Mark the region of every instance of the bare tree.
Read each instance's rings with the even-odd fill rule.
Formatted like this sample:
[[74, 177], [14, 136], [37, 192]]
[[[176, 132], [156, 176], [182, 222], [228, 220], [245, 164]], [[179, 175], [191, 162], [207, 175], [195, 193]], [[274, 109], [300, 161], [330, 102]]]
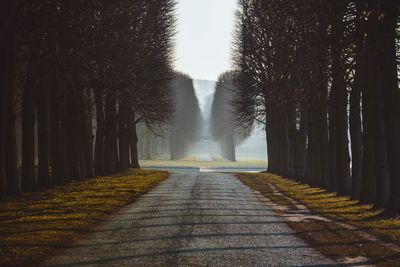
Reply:
[[378, 208], [385, 207], [389, 214], [399, 213], [398, 183], [399, 179], [398, 163], [399, 159], [399, 110], [400, 106], [396, 42], [399, 16], [399, 2], [388, 0], [350, 1], [263, 1], [239, 1], [236, 32], [234, 60], [238, 74], [238, 85], [235, 91], [234, 102], [237, 119], [243, 126], [250, 127], [255, 123], [266, 125], [269, 171], [331, 190], [341, 195], [348, 195], [367, 203], [372, 203]]
[[[99, 175], [113, 173], [135, 165], [136, 141], [135, 124], [141, 122], [153, 127], [167, 120], [172, 112], [173, 101], [169, 85], [172, 78], [173, 40], [175, 21], [175, 0], [153, 1], [66, 1], [23, 0], [19, 1], [6, 1], [1, 4], [2, 45], [1, 54], [1, 102], [0, 122], [2, 129], [0, 137], [0, 189], [2, 201], [7, 195], [18, 195], [21, 189], [17, 167], [17, 149], [16, 128], [20, 128], [16, 121], [15, 105], [21, 107], [22, 131], [22, 161], [21, 174], [23, 191], [32, 191], [38, 188]], [[22, 90], [22, 100], [16, 97]]]

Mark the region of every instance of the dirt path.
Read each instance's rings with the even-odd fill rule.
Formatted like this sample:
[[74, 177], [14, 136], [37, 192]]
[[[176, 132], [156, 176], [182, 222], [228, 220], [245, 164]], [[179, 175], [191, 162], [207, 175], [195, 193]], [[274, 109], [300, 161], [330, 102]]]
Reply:
[[154, 190], [124, 209], [109, 222], [98, 228], [88, 239], [77, 244], [62, 255], [52, 259], [47, 264], [51, 266], [214, 266], [296, 266], [335, 265], [332, 261], [321, 255], [298, 238], [289, 227], [264, 204], [258, 200], [254, 193], [237, 179], [227, 174], [207, 173], [191, 174], [174, 174]]

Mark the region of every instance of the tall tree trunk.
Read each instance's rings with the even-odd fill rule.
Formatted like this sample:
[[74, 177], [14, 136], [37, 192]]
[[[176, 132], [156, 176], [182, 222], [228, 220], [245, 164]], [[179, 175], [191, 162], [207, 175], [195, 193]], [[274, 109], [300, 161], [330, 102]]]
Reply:
[[279, 174], [285, 177], [289, 177], [288, 168], [289, 151], [288, 130], [289, 129], [288, 122], [289, 124], [288, 117], [288, 104], [286, 104], [288, 103], [282, 104], [281, 109], [282, 110], [281, 115], [281, 127], [280, 138], [282, 155], [281, 156], [281, 169]]
[[[384, 208], [388, 202], [389, 194], [389, 176], [388, 163], [386, 142], [384, 124], [383, 117], [380, 115], [377, 124], [377, 130], [376, 128], [377, 133], [375, 143], [375, 170], [374, 168], [376, 183], [376, 198], [373, 204], [375, 208]], [[382, 115], [382, 107], [379, 107], [380, 113]]]
[[278, 164], [277, 162], [279, 161], [278, 156], [276, 149], [277, 143], [275, 132], [276, 130], [274, 122], [274, 116], [273, 112], [275, 107], [271, 106], [273, 105], [266, 102], [265, 107], [267, 110], [267, 114], [265, 127], [267, 146], [268, 168], [268, 172], [275, 173], [279, 172], [278, 171]]
[[105, 130], [105, 160], [104, 164], [105, 168], [105, 174], [112, 174], [117, 171], [118, 157], [118, 153], [117, 149], [118, 143], [117, 122], [116, 105], [116, 97], [113, 92], [109, 91], [106, 95], [105, 104], [105, 123], [106, 121]]
[[[316, 103], [316, 107], [318, 107], [317, 115], [318, 119], [318, 138], [320, 143], [319, 145], [320, 153], [319, 151], [320, 158], [319, 162], [320, 166], [320, 170], [321, 182], [320, 186], [324, 188], [329, 188], [330, 184], [329, 174], [330, 174], [329, 166], [330, 162], [329, 155], [329, 142], [328, 113], [328, 90], [327, 86], [328, 82], [328, 77], [326, 71], [328, 68], [328, 45], [322, 45], [317, 51], [317, 56], [323, 59], [321, 66], [316, 66], [316, 88], [318, 99], [318, 103]], [[320, 18], [319, 35], [323, 38], [328, 38], [328, 21], [326, 16], [322, 15]]]
[[[265, 131], [267, 147], [267, 171], [273, 173], [274, 171], [274, 163], [273, 165], [274, 160], [272, 151], [273, 149], [272, 134], [270, 129], [268, 128], [271, 126], [267, 126], [270, 124], [266, 124], [264, 129]], [[172, 147], [171, 148], [172, 150]]]
[[296, 180], [302, 182], [303, 180], [305, 170], [306, 160], [306, 144], [307, 138], [306, 134], [307, 130], [307, 112], [304, 107], [304, 103], [300, 110], [298, 115], [300, 118], [300, 122], [299, 129], [296, 133], [296, 153], [295, 166]]
[[[4, 83], [5, 79], [4, 75], [6, 71], [5, 61], [3, 60], [5, 56], [3, 48], [0, 51], [0, 90], [0, 129], [4, 129], [6, 125], [6, 108], [7, 104], [6, 93], [6, 87]], [[5, 201], [7, 197], [7, 190], [5, 168], [5, 131], [0, 130], [0, 201]], [[3, 44], [0, 44], [1, 49]]]
[[37, 123], [38, 131], [37, 129], [38, 137], [38, 182], [40, 186], [47, 187], [51, 185], [49, 174], [49, 98], [48, 94], [49, 86], [49, 78], [45, 76], [42, 86], [38, 88], [37, 109]]
[[32, 47], [26, 83], [24, 87], [22, 107], [22, 166], [21, 170], [22, 184], [22, 189], [28, 193], [37, 189], [37, 181], [35, 175], [35, 103], [37, 84], [36, 70], [38, 66], [34, 54], [36, 52], [37, 47]]
[[129, 121], [129, 104], [127, 103], [123, 103], [126, 101], [122, 101], [122, 103], [120, 103], [120, 107], [118, 117], [118, 127], [119, 149], [120, 161], [119, 166], [121, 170], [125, 170], [129, 168], [129, 129], [128, 125]]
[[329, 175], [330, 170], [329, 169], [329, 135], [328, 131], [327, 110], [327, 96], [325, 95], [323, 102], [322, 100], [322, 105], [323, 107], [320, 112], [321, 112], [320, 119], [320, 142], [321, 142], [320, 146], [321, 152], [320, 151], [321, 159], [320, 163], [321, 165], [321, 172], [322, 182], [321, 186], [325, 188], [329, 188], [330, 184]]
[[84, 148], [83, 146], [84, 152], [85, 170], [86, 178], [90, 178], [94, 176], [94, 170], [93, 147], [93, 127], [92, 120], [93, 120], [92, 116], [93, 112], [92, 97], [92, 89], [86, 89], [84, 95], [84, 108], [83, 125], [82, 140], [83, 138]]
[[[7, 151], [13, 147], [5, 146], [14, 141], [8, 137], [12, 132], [12, 120], [10, 121], [11, 116], [14, 112], [10, 113], [10, 104], [13, 109], [13, 102], [9, 100], [12, 95], [12, 82], [14, 78], [13, 75], [15, 60], [13, 51], [15, 46], [15, 32], [16, 12], [15, 1], [9, 0], [5, 0], [0, 3], [0, 28], [1, 26], [0, 37], [1, 40], [0, 45], [0, 201], [5, 201], [7, 197], [7, 185], [6, 177], [10, 180], [13, 177], [6, 176], [6, 172], [8, 172], [12, 170], [10, 162], [6, 162], [8, 157], [13, 157], [13, 155], [7, 155], [9, 152], [14, 153], [13, 151]], [[11, 187], [12, 191], [16, 191], [14, 187]]]
[[329, 163], [329, 190], [335, 192], [338, 190], [338, 185], [337, 176], [338, 178], [337, 169], [337, 149], [336, 126], [336, 113], [335, 115], [336, 95], [335, 97], [336, 92], [330, 92], [329, 99]]
[[11, 196], [19, 196], [21, 192], [21, 182], [18, 173], [18, 168], [17, 164], [18, 160], [17, 150], [16, 127], [15, 122], [16, 118], [14, 110], [14, 104], [13, 97], [8, 94], [12, 95], [15, 93], [11, 90], [8, 90], [6, 98], [6, 124], [4, 128], [5, 130], [5, 139], [6, 141], [4, 145], [5, 157], [5, 171], [7, 186], [7, 194]]
[[288, 177], [292, 179], [296, 177], [295, 171], [296, 151], [296, 114], [295, 107], [292, 102], [291, 104], [290, 102], [288, 109], [288, 114], [287, 118], [288, 122], [288, 134], [287, 138], [288, 146], [288, 164], [287, 168]]
[[331, 37], [333, 42], [331, 47], [332, 63], [332, 82], [331, 93], [333, 97], [332, 110], [334, 114], [334, 128], [333, 130], [335, 135], [330, 137], [336, 139], [334, 140], [336, 161], [331, 163], [335, 163], [337, 172], [336, 177], [337, 186], [336, 190], [339, 195], [345, 195], [349, 194], [350, 184], [350, 159], [348, 147], [348, 126], [347, 101], [348, 97], [346, 88], [344, 67], [342, 61], [342, 54], [341, 41], [343, 33], [343, 13], [346, 6], [339, 2], [336, 7], [337, 12], [332, 25], [332, 35]]
[[350, 134], [351, 138], [352, 168], [351, 196], [352, 199], [358, 199], [360, 195], [362, 179], [362, 166], [363, 156], [362, 141], [361, 116], [360, 103], [361, 97], [360, 92], [360, 88], [356, 89], [359, 85], [355, 85], [352, 90], [350, 98]]
[[313, 156], [314, 136], [314, 130], [313, 122], [314, 122], [313, 118], [315, 115], [310, 107], [308, 107], [309, 109], [307, 119], [307, 135], [306, 156], [306, 162], [304, 172], [302, 179], [302, 182], [310, 184], [314, 183], [313, 182], [312, 170], [313, 160], [314, 156]]
[[65, 92], [65, 107], [62, 113], [62, 137], [65, 150], [66, 177], [68, 180], [77, 179], [81, 178], [81, 171], [79, 159], [79, 154], [80, 150], [79, 143], [79, 130], [80, 132], [79, 118], [80, 114], [79, 109], [80, 94], [76, 91], [72, 84], [71, 78], [66, 74], [63, 76], [64, 81], [62, 91]]
[[[89, 130], [87, 129], [86, 124], [86, 116], [87, 114], [85, 96], [85, 91], [83, 87], [77, 88], [75, 103], [76, 102], [77, 106], [76, 110], [77, 110], [76, 122], [76, 126], [75, 137], [77, 146], [76, 147], [76, 156], [77, 160], [78, 174], [77, 178], [82, 179], [87, 177], [87, 172], [86, 174], [87, 166], [86, 157], [85, 153], [87, 138], [87, 134]], [[73, 80], [75, 81], [79, 79], [76, 75]]]
[[360, 198], [361, 203], [375, 203], [376, 199], [376, 179], [375, 175], [376, 167], [375, 169], [377, 151], [376, 142], [378, 138], [379, 116], [381, 115], [380, 110], [380, 79], [378, 62], [380, 62], [380, 57], [379, 52], [380, 46], [378, 22], [378, 14], [377, 16], [378, 6], [377, 1], [373, 0], [369, 1], [371, 13], [366, 23], [366, 31], [367, 35], [366, 39], [365, 62], [365, 84], [362, 94], [363, 105], [362, 109], [363, 127], [363, 163], [362, 178], [363, 176]]
[[51, 112], [50, 112], [51, 144], [51, 163], [52, 183], [56, 185], [63, 184], [66, 180], [65, 166], [65, 162], [64, 158], [65, 156], [63, 140], [62, 134], [62, 130], [63, 126], [61, 120], [61, 105], [64, 105], [63, 100], [60, 96], [60, 74], [56, 72], [51, 72], [51, 80], [52, 88], [50, 91], [50, 106]]
[[348, 131], [347, 98], [347, 90], [345, 84], [344, 78], [345, 74], [343, 70], [338, 66], [340, 69], [336, 76], [335, 74], [333, 79], [339, 80], [337, 86], [336, 91], [337, 98], [335, 110], [336, 128], [336, 154], [337, 178], [337, 191], [339, 195], [345, 195], [349, 194], [350, 180], [350, 162], [348, 144]]
[[100, 176], [104, 174], [104, 160], [105, 154], [104, 156], [105, 149], [104, 151], [105, 133], [105, 124], [104, 107], [103, 90], [98, 88], [94, 90], [95, 101], [96, 107], [96, 126], [95, 149], [95, 154], [94, 163], [95, 175]]
[[[336, 143], [337, 145], [337, 165], [338, 171], [337, 175], [338, 179], [338, 195], [348, 195], [350, 192], [350, 186], [351, 182], [350, 177], [350, 159], [349, 150], [348, 127], [348, 116], [347, 109], [348, 96], [346, 87], [343, 79], [343, 83], [340, 87], [338, 96], [337, 117], [336, 115], [337, 123], [336, 127], [337, 131], [336, 137], [337, 139]], [[344, 77], [344, 70], [342, 73], [342, 77]]]
[[382, 21], [383, 43], [383, 51], [382, 59], [383, 63], [382, 72], [383, 108], [383, 113], [385, 126], [389, 173], [390, 179], [390, 193], [389, 202], [385, 211], [390, 214], [400, 214], [400, 93], [397, 76], [396, 47], [395, 43], [396, 37], [396, 33], [399, 5], [399, 1], [395, 0], [385, 0], [383, 6], [383, 13], [385, 14]]
[[[138, 150], [137, 146], [138, 140], [136, 126], [133, 119], [132, 128], [132, 135], [130, 138], [131, 160], [131, 167], [136, 169], [140, 168], [138, 156]], [[134, 119], [134, 116], [133, 117]]]
[[323, 175], [322, 171], [323, 166], [322, 149], [321, 144], [322, 146], [322, 124], [321, 126], [322, 121], [320, 117], [323, 114], [319, 109], [318, 112], [314, 113], [315, 116], [314, 121], [314, 146], [312, 150], [313, 151], [312, 168], [312, 172], [313, 186], [320, 187], [322, 187], [324, 183]]
[[[364, 21], [359, 18], [356, 27], [357, 34], [356, 53], [356, 68], [353, 87], [350, 94], [350, 118], [349, 122], [350, 128], [352, 163], [352, 172], [351, 195], [351, 199], [357, 199], [360, 197], [362, 178], [362, 163], [363, 159], [362, 136], [361, 106], [361, 91], [364, 86], [365, 72], [364, 68], [365, 64], [364, 60], [365, 54], [365, 28]], [[357, 13], [360, 17], [362, 13], [362, 7], [360, 2], [357, 2]]]
[[[4, 103], [5, 107], [5, 125], [0, 129], [4, 129], [5, 139], [4, 146], [0, 146], [0, 147], [4, 147], [5, 173], [7, 188], [7, 194], [11, 196], [16, 196], [20, 195], [21, 188], [21, 184], [18, 173], [17, 166], [18, 158], [17, 151], [16, 128], [16, 117], [14, 107], [15, 109], [15, 87], [16, 67], [17, 25], [15, 9], [7, 11], [11, 13], [5, 14], [10, 20], [5, 34], [8, 35], [6, 40], [4, 40], [5, 49], [1, 49], [5, 57], [1, 60], [5, 69], [1, 71], [4, 76], [0, 78], [4, 84], [0, 85], [5, 90], [5, 94], [4, 98], [6, 102]], [[16, 7], [8, 6], [12, 9]]]

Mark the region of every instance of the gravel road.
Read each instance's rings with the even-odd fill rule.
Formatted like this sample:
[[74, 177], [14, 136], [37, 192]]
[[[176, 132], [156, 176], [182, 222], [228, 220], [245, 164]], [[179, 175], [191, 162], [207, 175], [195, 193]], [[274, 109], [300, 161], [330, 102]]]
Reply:
[[207, 173], [194, 173], [192, 174], [174, 174], [155, 189], [124, 209], [110, 221], [95, 229], [93, 234], [70, 249], [66, 250], [64, 254], [49, 260], [47, 264], [51, 266], [307, 266], [336, 265], [332, 261], [324, 257], [299, 239], [288, 226], [263, 203], [259, 201], [252, 191], [237, 179], [229, 174]]

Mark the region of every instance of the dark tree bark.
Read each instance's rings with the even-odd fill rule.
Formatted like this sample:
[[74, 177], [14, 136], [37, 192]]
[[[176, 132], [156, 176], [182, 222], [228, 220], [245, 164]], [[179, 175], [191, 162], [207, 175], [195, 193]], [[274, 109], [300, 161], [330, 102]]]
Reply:
[[382, 70], [383, 110], [383, 114], [385, 127], [389, 173], [390, 177], [390, 195], [388, 204], [386, 210], [388, 214], [400, 214], [400, 92], [397, 77], [396, 46], [395, 44], [397, 21], [399, 14], [399, 1], [393, 0], [384, 0], [383, 9], [384, 14], [382, 24], [383, 41]]
[[103, 90], [98, 88], [94, 90], [95, 101], [96, 107], [96, 126], [95, 149], [95, 154], [94, 163], [95, 175], [100, 176], [104, 174], [104, 160], [105, 154], [104, 156], [105, 150], [104, 151], [105, 126], [104, 105], [103, 94]]
[[[0, 127], [4, 130], [6, 123], [6, 106], [7, 102], [6, 97], [6, 88], [4, 84], [3, 85], [4, 80], [2, 76], [5, 72], [5, 67], [3, 59], [5, 55], [2, 48], [0, 52], [1, 53], [0, 62], [0, 100]], [[4, 201], [7, 199], [7, 195], [5, 167], [5, 131], [0, 131], [0, 201]], [[1, 48], [2, 43], [0, 47]]]
[[12, 163], [10, 163], [8, 157], [13, 157], [13, 155], [8, 155], [9, 152], [14, 153], [13, 151], [9, 151], [13, 147], [8, 145], [14, 141], [9, 139], [12, 134], [12, 116], [15, 112], [10, 113], [10, 106], [13, 108], [12, 93], [13, 88], [12, 87], [14, 65], [15, 63], [13, 50], [15, 42], [15, 26], [16, 10], [14, 1], [8, 0], [0, 2], [0, 25], [1, 29], [0, 36], [1, 41], [0, 44], [0, 201], [5, 201], [8, 193], [12, 194], [15, 189], [12, 185], [12, 191], [7, 193], [7, 186], [10, 190], [10, 185], [5, 177], [9, 180], [13, 177], [9, 177], [7, 172], [11, 171]]
[[343, 31], [342, 18], [345, 6], [342, 4], [338, 4], [338, 12], [332, 24], [332, 35], [331, 37], [333, 42], [331, 47], [332, 53], [332, 82], [331, 93], [333, 97], [332, 110], [334, 114], [334, 136], [330, 137], [336, 139], [334, 143], [336, 152], [336, 161], [330, 163], [335, 163], [337, 172], [336, 176], [337, 186], [336, 190], [339, 195], [345, 195], [349, 194], [350, 184], [350, 159], [348, 145], [348, 120], [347, 107], [348, 97], [345, 80], [345, 72], [342, 60], [342, 53], [341, 42]]
[[288, 136], [288, 124], [287, 103], [283, 103], [281, 107], [281, 114], [280, 135], [279, 137], [280, 141], [281, 150], [280, 163], [280, 167], [279, 174], [286, 177], [289, 177], [288, 170], [289, 147]]
[[118, 148], [119, 154], [119, 167], [121, 170], [125, 170], [129, 168], [129, 142], [128, 138], [129, 138], [128, 120], [127, 118], [129, 114], [128, 113], [129, 107], [127, 103], [123, 100], [119, 107], [118, 120], [118, 144], [119, 150]]
[[[376, 142], [378, 138], [379, 117], [381, 116], [380, 105], [379, 101], [380, 97], [380, 85], [379, 68], [378, 63], [380, 62], [379, 53], [379, 45], [380, 47], [378, 20], [377, 14], [373, 12], [366, 23], [366, 31], [367, 35], [366, 39], [365, 62], [365, 84], [362, 94], [362, 100], [363, 106], [362, 110], [363, 124], [363, 165], [362, 176], [363, 178], [360, 199], [361, 203], [375, 203], [376, 199], [376, 185], [375, 168], [377, 152]], [[378, 11], [377, 1], [373, 0], [369, 2], [371, 10]], [[374, 65], [370, 63], [374, 61]]]
[[321, 172], [322, 182], [321, 186], [325, 188], [329, 188], [329, 171], [330, 173], [329, 166], [329, 135], [328, 131], [327, 110], [327, 93], [325, 90], [325, 94], [323, 99], [321, 103], [321, 107], [319, 119], [320, 119], [320, 132], [319, 130], [320, 137], [321, 147], [320, 145], [321, 151], [321, 158], [320, 162], [321, 166]]
[[348, 142], [348, 129], [347, 100], [348, 99], [346, 86], [342, 77], [344, 77], [344, 71], [337, 75], [337, 79], [341, 79], [340, 83], [337, 88], [338, 92], [336, 121], [336, 141], [337, 149], [336, 153], [337, 159], [337, 176], [338, 186], [337, 191], [339, 195], [345, 195], [349, 194], [350, 184], [350, 162]]
[[310, 110], [308, 130], [308, 166], [306, 174], [311, 185], [318, 187], [326, 186], [329, 184], [328, 175], [326, 168], [328, 158], [326, 157], [329, 150], [328, 145], [326, 114], [326, 99], [322, 96], [310, 96]]
[[84, 103], [83, 109], [84, 109], [82, 121], [83, 125], [82, 130], [83, 149], [83, 153], [85, 165], [85, 177], [90, 178], [94, 176], [94, 170], [93, 147], [93, 126], [92, 122], [93, 118], [92, 116], [93, 112], [93, 107], [91, 102], [92, 96], [92, 90], [87, 89], [84, 94]]
[[[4, 145], [5, 157], [5, 172], [7, 184], [7, 194], [11, 196], [19, 196], [21, 192], [21, 182], [18, 174], [18, 170], [17, 161], [18, 163], [17, 147], [15, 117], [13, 97], [8, 95], [6, 98], [7, 103], [6, 104], [6, 126], [4, 127], [5, 131], [5, 139], [6, 141]], [[13, 91], [8, 91], [8, 94], [13, 94]]]
[[63, 77], [64, 81], [62, 91], [66, 93], [64, 95], [65, 106], [62, 110], [62, 125], [61, 136], [63, 140], [64, 149], [65, 153], [65, 162], [66, 166], [65, 171], [66, 179], [70, 180], [74, 179], [78, 179], [82, 178], [81, 172], [80, 159], [80, 144], [79, 135], [80, 127], [79, 120], [80, 114], [79, 113], [80, 106], [79, 101], [80, 95], [73, 86], [69, 76], [66, 75]]
[[105, 155], [104, 166], [105, 174], [110, 174], [114, 173], [117, 169], [118, 163], [118, 153], [117, 149], [118, 143], [117, 122], [116, 103], [116, 97], [114, 92], [106, 92], [105, 105]]
[[296, 146], [295, 144], [296, 149], [295, 170], [296, 175], [295, 180], [299, 181], [303, 181], [304, 174], [306, 165], [306, 150], [307, 134], [306, 136], [307, 128], [307, 112], [303, 106], [302, 106], [300, 110], [298, 115], [300, 118], [300, 122], [299, 129], [296, 133]]
[[[87, 158], [86, 153], [86, 146], [89, 131], [86, 121], [87, 111], [84, 88], [80, 87], [76, 89], [75, 100], [77, 104], [76, 109], [77, 113], [75, 118], [76, 130], [74, 133], [75, 141], [76, 145], [75, 150], [77, 170], [77, 178], [81, 179], [89, 177], [86, 171], [88, 168], [88, 163], [86, 162]], [[75, 77], [74, 80], [78, 80], [78, 77]]]
[[[138, 150], [137, 146], [138, 140], [137, 134], [136, 125], [133, 121], [132, 124], [132, 132], [131, 130], [132, 136], [130, 137], [130, 141], [131, 159], [131, 167], [136, 169], [140, 168], [138, 154]], [[133, 117], [134, 119], [134, 114]]]
[[40, 88], [38, 88], [37, 107], [37, 119], [38, 147], [38, 184], [41, 186], [47, 187], [51, 185], [51, 182], [49, 174], [49, 96], [48, 91], [50, 82], [48, 77], [47, 77]]
[[64, 141], [62, 135], [62, 130], [63, 126], [61, 120], [61, 113], [62, 111], [60, 105], [61, 102], [59, 90], [60, 92], [60, 74], [55, 72], [50, 73], [52, 88], [50, 92], [50, 111], [51, 143], [51, 163], [52, 183], [56, 185], [61, 185], [66, 181], [65, 162]]
[[[317, 46], [316, 56], [321, 59], [321, 64], [316, 66], [314, 71], [310, 74], [315, 81], [311, 84], [315, 85], [314, 92], [308, 97], [311, 97], [313, 101], [312, 106], [312, 111], [314, 115], [315, 133], [317, 144], [314, 154], [316, 167], [314, 175], [318, 181], [317, 182], [317, 187], [329, 188], [330, 183], [329, 176], [330, 171], [329, 168], [329, 144], [328, 113], [328, 90], [327, 86], [328, 82], [328, 78], [325, 72], [328, 67], [328, 60], [327, 55], [328, 48], [327, 43], [323, 42]], [[328, 34], [327, 28], [329, 27], [325, 16], [320, 15], [318, 33], [321, 39], [327, 38]]]
[[352, 172], [351, 195], [352, 199], [358, 199], [360, 195], [362, 179], [362, 166], [363, 158], [362, 139], [361, 118], [360, 99], [361, 101], [360, 89], [359, 85], [355, 85], [352, 90], [350, 98], [350, 130], [352, 158]]
[[17, 30], [16, 14], [15, 7], [9, 6], [15, 10], [9, 10], [10, 14], [6, 14], [9, 19], [6, 32], [7, 37], [4, 41], [5, 47], [3, 51], [5, 57], [3, 62], [5, 69], [1, 70], [4, 77], [0, 78], [4, 84], [0, 85], [5, 91], [5, 124], [5, 126], [0, 128], [4, 129], [5, 139], [4, 148], [5, 170], [5, 174], [7, 186], [7, 194], [11, 196], [16, 196], [20, 195], [21, 185], [18, 173], [17, 166], [18, 157], [17, 152], [16, 127], [15, 123], [16, 119], [14, 101], [15, 103], [15, 90], [16, 60]]
[[24, 87], [22, 107], [22, 166], [21, 170], [22, 184], [22, 189], [26, 192], [30, 192], [37, 189], [37, 180], [35, 174], [35, 108], [36, 90], [38, 85], [37, 81], [36, 72], [38, 66], [34, 54], [36, 52], [37, 47], [32, 47], [32, 48], [26, 83]]
[[287, 168], [288, 177], [295, 180], [296, 176], [295, 164], [296, 162], [296, 132], [297, 134], [296, 127], [296, 116], [295, 107], [291, 104], [288, 109], [288, 119], [287, 117], [288, 123], [288, 133], [287, 137], [288, 147], [288, 159]]
[[337, 193], [338, 187], [338, 183], [337, 178], [338, 180], [337, 159], [337, 152], [336, 123], [336, 114], [335, 110], [336, 100], [336, 92], [331, 90], [329, 97], [329, 190]]
[[[357, 39], [356, 46], [356, 71], [354, 79], [354, 84], [350, 94], [350, 116], [349, 120], [351, 141], [352, 165], [352, 172], [351, 195], [351, 199], [358, 199], [360, 196], [362, 180], [362, 166], [363, 158], [362, 135], [361, 106], [361, 92], [364, 85], [365, 74], [364, 69], [365, 64], [364, 60], [365, 54], [365, 28], [364, 21], [359, 18], [356, 27], [356, 35]], [[357, 14], [359, 17], [362, 13], [362, 6], [360, 2], [356, 2], [357, 6]]]
[[[389, 194], [389, 178], [388, 163], [387, 152], [384, 123], [382, 116], [379, 116], [377, 124], [375, 146], [375, 158], [374, 173], [376, 181], [376, 198], [373, 204], [375, 208], [384, 208], [388, 202]], [[379, 106], [380, 114], [382, 114], [382, 107]]]
[[274, 173], [278, 173], [278, 168], [279, 154], [278, 154], [276, 149], [277, 145], [277, 142], [275, 132], [277, 128], [275, 128], [274, 119], [274, 114], [273, 114], [275, 107], [274, 107], [268, 103], [264, 106], [266, 106], [267, 112], [265, 127], [267, 146], [268, 168], [268, 172]]

